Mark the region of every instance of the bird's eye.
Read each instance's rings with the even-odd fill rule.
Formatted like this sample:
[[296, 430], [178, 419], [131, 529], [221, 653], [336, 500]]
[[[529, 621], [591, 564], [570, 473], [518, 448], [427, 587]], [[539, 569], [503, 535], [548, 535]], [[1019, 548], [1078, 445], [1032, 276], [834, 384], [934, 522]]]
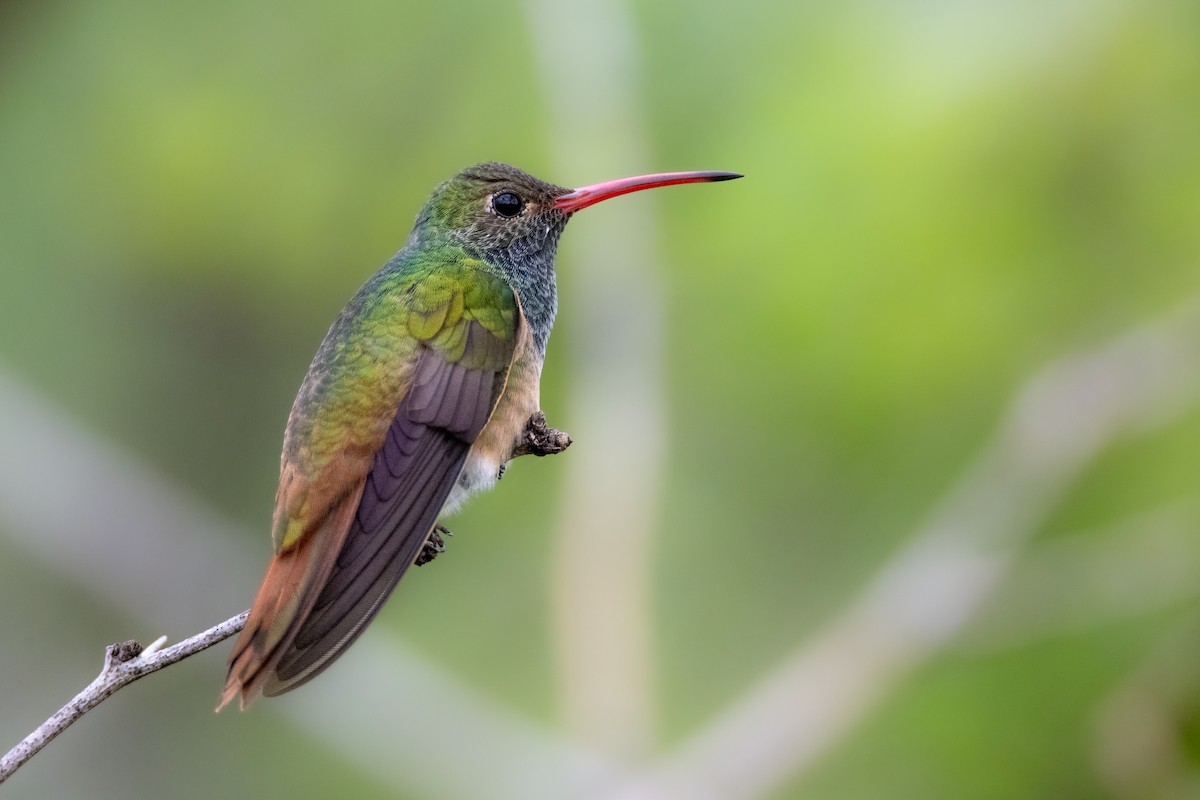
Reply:
[[493, 196], [492, 201], [492, 207], [496, 214], [502, 217], [509, 218], [515, 217], [521, 213], [525, 205], [524, 200], [513, 192], [504, 191]]

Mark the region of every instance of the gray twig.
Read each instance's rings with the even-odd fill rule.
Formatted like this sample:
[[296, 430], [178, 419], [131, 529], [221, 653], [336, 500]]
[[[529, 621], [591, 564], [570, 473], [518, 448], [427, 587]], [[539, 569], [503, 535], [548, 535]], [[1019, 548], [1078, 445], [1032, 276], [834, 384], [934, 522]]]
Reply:
[[180, 661], [228, 638], [239, 632], [244, 626], [248, 612], [242, 613], [198, 634], [164, 649], [165, 637], [161, 637], [144, 649], [137, 641], [128, 641], [110, 645], [106, 648], [104, 665], [99, 675], [81, 692], [0, 759], [0, 784], [56, 737], [85, 714], [121, 688], [144, 676]]

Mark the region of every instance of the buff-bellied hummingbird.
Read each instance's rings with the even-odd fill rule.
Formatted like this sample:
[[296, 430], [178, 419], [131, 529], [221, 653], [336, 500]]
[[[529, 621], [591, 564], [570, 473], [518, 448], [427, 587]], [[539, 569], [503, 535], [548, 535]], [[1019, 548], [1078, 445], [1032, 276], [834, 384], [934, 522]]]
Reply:
[[430, 559], [441, 547], [439, 517], [451, 513], [472, 493], [493, 486], [510, 458], [528, 452], [555, 453], [570, 443], [564, 434], [545, 428], [539, 400], [540, 374], [557, 307], [554, 261], [559, 237], [574, 212], [621, 194], [676, 184], [728, 180], [742, 176], [725, 172], [662, 173], [611, 181], [572, 190], [548, 184], [508, 165], [488, 163], [468, 168], [437, 187], [417, 217], [406, 244], [346, 305], [321, 344], [297, 394], [286, 426], [272, 532], [274, 552], [244, 628], [232, 651], [221, 706], [238, 696], [243, 707], [260, 693], [272, 697], [300, 686], [328, 667], [364, 630], [410, 565]]

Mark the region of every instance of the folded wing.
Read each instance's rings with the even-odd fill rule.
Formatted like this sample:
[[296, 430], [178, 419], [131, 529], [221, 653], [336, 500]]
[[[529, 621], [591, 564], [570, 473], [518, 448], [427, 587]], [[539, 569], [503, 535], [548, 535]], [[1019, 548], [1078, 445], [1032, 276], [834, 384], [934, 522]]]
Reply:
[[271, 697], [298, 687], [324, 670], [354, 642], [420, 553], [460, 473], [471, 445], [486, 423], [505, 385], [521, 321], [513, 292], [498, 279], [480, 276], [492, 285], [446, 285], [443, 278], [423, 299], [419, 290], [409, 292], [416, 319], [407, 326], [419, 343], [412, 353], [411, 379], [365, 473], [338, 476], [345, 490], [337, 493], [327, 512], [295, 542], [284, 539], [275, 554], [243, 632], [232, 653], [222, 706], [240, 693], [243, 706], [259, 692]]

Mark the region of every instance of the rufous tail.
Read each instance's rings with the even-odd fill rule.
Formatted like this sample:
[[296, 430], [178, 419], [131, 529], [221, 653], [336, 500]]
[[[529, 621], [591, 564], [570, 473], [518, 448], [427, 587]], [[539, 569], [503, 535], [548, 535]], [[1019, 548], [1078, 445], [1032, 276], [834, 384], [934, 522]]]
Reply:
[[308, 616], [330, 575], [361, 495], [360, 489], [344, 497], [328, 513], [317, 528], [304, 535], [294, 547], [274, 555], [269, 565], [244, 627], [231, 652], [226, 681], [217, 712], [240, 694], [240, 708], [244, 708], [261, 693], [263, 686]]

